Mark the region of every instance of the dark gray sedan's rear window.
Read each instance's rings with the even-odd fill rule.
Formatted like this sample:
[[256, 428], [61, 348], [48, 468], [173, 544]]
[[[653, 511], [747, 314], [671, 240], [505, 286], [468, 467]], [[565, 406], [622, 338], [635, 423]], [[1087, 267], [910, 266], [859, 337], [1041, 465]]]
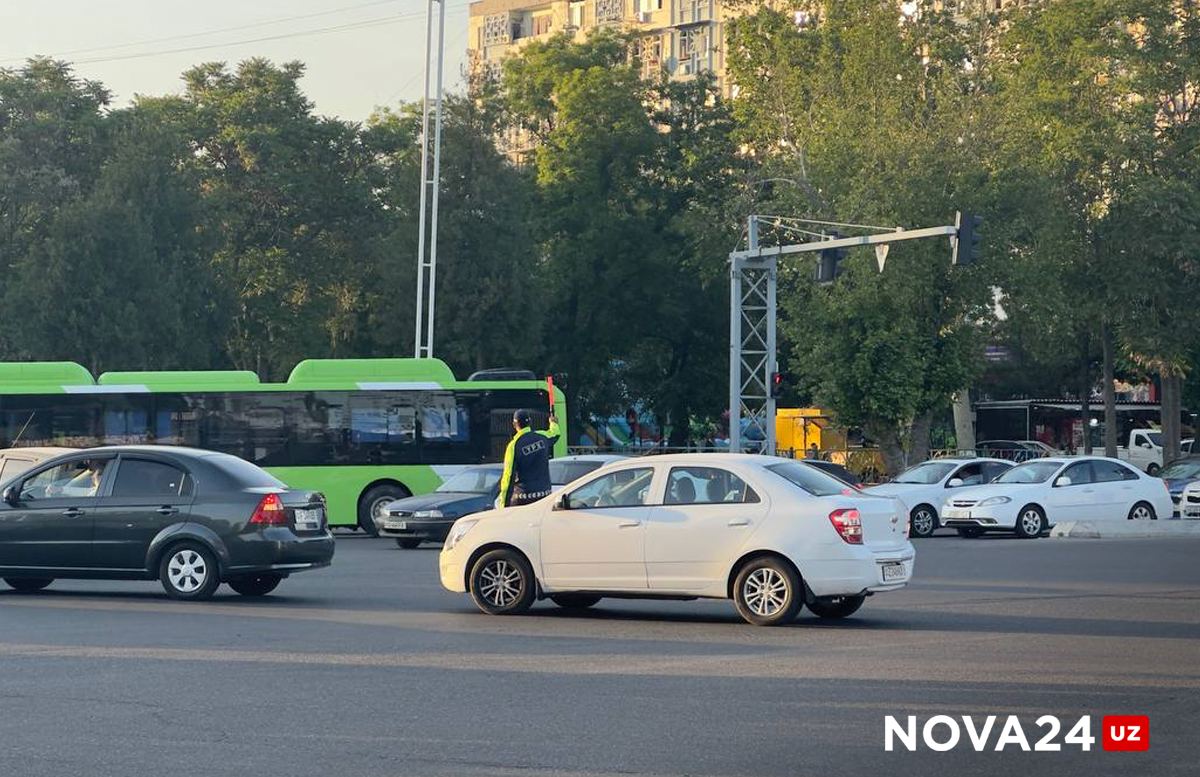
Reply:
[[243, 487], [270, 487], [286, 490], [287, 486], [272, 475], [256, 465], [234, 456], [225, 454], [214, 454], [205, 458], [208, 462], [216, 466]]
[[766, 466], [767, 470], [787, 480], [797, 487], [814, 496], [828, 496], [849, 493], [849, 486], [844, 482], [813, 467], [795, 462], [785, 462]]

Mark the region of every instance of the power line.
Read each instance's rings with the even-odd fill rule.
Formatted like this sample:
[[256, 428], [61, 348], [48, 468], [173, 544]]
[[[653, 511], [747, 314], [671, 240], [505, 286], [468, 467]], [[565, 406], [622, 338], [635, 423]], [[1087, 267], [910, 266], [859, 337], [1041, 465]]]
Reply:
[[73, 64], [79, 65], [147, 58], [165, 55], [198, 51], [316, 35], [321, 35], [352, 30], [388, 25], [415, 18], [421, 14], [384, 17], [352, 23], [254, 38], [153, 51], [76, 60]]
[[[58, 52], [53, 56], [60, 57], [126, 48], [137, 46], [189, 39], [228, 32], [251, 29], [332, 15], [365, 8], [395, 3], [398, 0], [373, 0], [371, 1], [308, 14], [289, 16], [198, 32], [147, 39], [117, 44], [76, 49]], [[14, 58], [3, 62], [24, 61]]]

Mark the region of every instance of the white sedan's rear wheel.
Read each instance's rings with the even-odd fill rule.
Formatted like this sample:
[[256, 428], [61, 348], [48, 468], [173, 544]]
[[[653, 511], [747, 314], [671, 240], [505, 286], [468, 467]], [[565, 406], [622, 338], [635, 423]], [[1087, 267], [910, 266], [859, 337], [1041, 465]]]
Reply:
[[1157, 516], [1152, 506], [1145, 502], [1137, 502], [1131, 509], [1127, 517], [1130, 520], [1156, 520]]
[[794, 620], [802, 605], [802, 589], [799, 577], [789, 564], [777, 557], [766, 556], [753, 559], [742, 567], [734, 582], [733, 598], [738, 613], [749, 623], [761, 626], [775, 626]]

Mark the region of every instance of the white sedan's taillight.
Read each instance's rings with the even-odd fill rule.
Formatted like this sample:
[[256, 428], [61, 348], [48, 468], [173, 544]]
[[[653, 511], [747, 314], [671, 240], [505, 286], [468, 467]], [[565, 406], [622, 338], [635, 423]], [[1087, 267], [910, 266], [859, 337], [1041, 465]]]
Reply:
[[829, 513], [829, 519], [831, 523], [845, 542], [849, 544], [862, 544], [863, 538], [860, 512], [856, 508], [839, 509]]

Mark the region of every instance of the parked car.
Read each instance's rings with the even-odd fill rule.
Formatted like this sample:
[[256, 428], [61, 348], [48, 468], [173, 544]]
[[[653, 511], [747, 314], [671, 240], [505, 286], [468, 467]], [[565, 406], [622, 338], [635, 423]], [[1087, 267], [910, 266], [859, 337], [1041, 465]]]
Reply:
[[897, 498], [904, 504], [909, 515], [911, 537], [930, 537], [940, 525], [939, 509], [951, 490], [987, 483], [1009, 470], [1014, 462], [992, 458], [956, 458], [930, 460], [910, 468], [888, 483], [866, 488], [866, 493]]
[[1023, 538], [1039, 537], [1051, 524], [1067, 520], [1153, 520], [1161, 516], [1170, 516], [1172, 508], [1171, 498], [1162, 480], [1148, 475], [1119, 460], [1100, 457], [1040, 458], [1016, 466], [988, 485], [962, 490], [949, 496], [942, 507], [943, 524], [957, 529], [961, 536], [976, 537], [991, 531], [1012, 532]]
[[27, 448], [11, 448], [0, 450], [0, 486], [39, 463], [49, 459], [72, 451], [74, 449], [55, 447], [29, 447]]
[[1165, 481], [1173, 502], [1173, 517], [1181, 517], [1181, 504], [1185, 489], [1191, 484], [1200, 480], [1200, 455], [1191, 455], [1173, 461], [1156, 474]]
[[210, 598], [223, 581], [241, 595], [258, 596], [272, 592], [287, 575], [330, 565], [335, 545], [328, 529], [324, 497], [316, 492], [291, 490], [261, 468], [228, 454], [160, 445], [109, 447], [75, 451], [44, 461], [4, 484], [0, 497], [0, 578], [19, 591], [40, 591], [59, 578], [159, 579], [167, 594], [176, 599], [197, 600]]
[[1200, 481], [1191, 481], [1184, 488], [1178, 503], [1178, 515], [1181, 519], [1188, 520], [1195, 520], [1200, 519]]
[[414, 549], [424, 542], [443, 542], [454, 521], [463, 516], [491, 509], [498, 496], [503, 467], [499, 463], [467, 467], [448, 479], [435, 491], [428, 494], [403, 498], [388, 504], [381, 519], [376, 519], [381, 536], [393, 537], [400, 548]]
[[843, 465], [818, 459], [799, 459], [805, 464], [814, 467], [847, 483], [857, 488], [861, 486], [861, 480]]
[[459, 519], [451, 530], [439, 560], [441, 583], [449, 591], [468, 592], [479, 609], [490, 614], [520, 614], [543, 596], [566, 608], [588, 608], [605, 597], [666, 599], [731, 598], [740, 616], [754, 625], [775, 625], [791, 621], [804, 605], [821, 618], [843, 618], [856, 612], [870, 594], [902, 588], [912, 577], [915, 553], [907, 535], [902, 506], [894, 499], [867, 496], [819, 470], [793, 460], [755, 455], [698, 453], [657, 456], [614, 463], [567, 488], [558, 497]]
[[976, 443], [975, 450], [977, 455], [1016, 462], [1026, 461], [1033, 458], [1037, 458], [1047, 455], [1045, 450], [1037, 443], [1013, 440], [988, 440]]
[[1046, 456], [1062, 456], [1064, 452], [1044, 442], [1037, 440], [1023, 440], [1019, 441], [1024, 445], [1033, 447], [1039, 450]]
[[[1132, 429], [1129, 434], [1127, 445], [1118, 449], [1118, 458], [1151, 475], [1157, 475], [1163, 464], [1163, 439], [1161, 431], [1153, 429]], [[1181, 454], [1191, 454], [1193, 440], [1189, 438], [1181, 441]]]
[[629, 458], [625, 455], [615, 454], [583, 454], [555, 458], [550, 461], [550, 472], [552, 491], [558, 491], [564, 486], [586, 475], [607, 464]]

